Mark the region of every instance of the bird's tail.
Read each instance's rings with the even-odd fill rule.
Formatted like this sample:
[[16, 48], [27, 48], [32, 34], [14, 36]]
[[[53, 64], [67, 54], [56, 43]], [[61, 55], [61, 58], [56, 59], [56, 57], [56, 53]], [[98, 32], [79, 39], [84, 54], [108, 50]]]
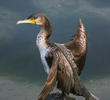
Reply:
[[100, 99], [91, 93], [90, 92], [90, 96], [85, 99], [87, 100], [100, 100]]

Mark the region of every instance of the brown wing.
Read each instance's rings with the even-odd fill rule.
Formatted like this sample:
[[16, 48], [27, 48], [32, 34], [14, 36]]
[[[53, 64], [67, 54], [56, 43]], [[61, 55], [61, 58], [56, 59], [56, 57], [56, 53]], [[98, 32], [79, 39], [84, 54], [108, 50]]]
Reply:
[[[88, 100], [89, 97], [89, 100], [91, 99], [92, 100], [97, 100], [95, 99], [94, 99], [92, 95], [91, 94], [87, 89], [82, 83], [78, 74], [77, 71], [76, 67], [71, 65], [72, 64], [68, 61], [66, 56], [62, 54], [64, 53], [60, 52], [59, 51], [58, 57], [59, 55], [58, 65], [57, 76], [58, 84], [58, 88], [61, 89], [64, 94], [67, 95], [70, 93], [71, 93], [75, 94], [79, 96], [83, 96]], [[74, 63], [75, 65], [75, 62]]]
[[65, 46], [66, 47], [71, 51], [74, 57], [76, 63], [78, 67], [79, 73], [80, 74], [84, 66], [86, 58], [87, 48], [87, 39], [85, 29], [83, 24], [81, 20], [80, 18], [77, 31], [72, 40], [72, 41], [69, 42], [64, 44]]
[[38, 100], [45, 100], [52, 88], [56, 80], [57, 70], [57, 65], [58, 59], [56, 51], [53, 56], [53, 61], [50, 71], [49, 75], [45, 84], [42, 91], [41, 92], [39, 96]]
[[73, 76], [73, 72], [71, 67], [69, 63], [65, 57], [61, 52], [59, 55], [60, 58], [58, 64], [57, 78], [58, 82], [57, 87], [58, 89], [62, 90], [63, 93], [69, 94], [72, 87], [73, 87], [74, 83]]

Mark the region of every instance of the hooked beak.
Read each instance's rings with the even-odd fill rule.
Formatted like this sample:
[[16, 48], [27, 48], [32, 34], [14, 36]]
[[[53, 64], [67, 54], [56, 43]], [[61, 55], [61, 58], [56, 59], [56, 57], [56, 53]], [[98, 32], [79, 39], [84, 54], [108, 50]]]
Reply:
[[28, 19], [24, 19], [26, 20], [21, 20], [17, 21], [16, 25], [17, 24], [21, 24], [25, 23], [36, 24], [36, 21], [34, 20]]

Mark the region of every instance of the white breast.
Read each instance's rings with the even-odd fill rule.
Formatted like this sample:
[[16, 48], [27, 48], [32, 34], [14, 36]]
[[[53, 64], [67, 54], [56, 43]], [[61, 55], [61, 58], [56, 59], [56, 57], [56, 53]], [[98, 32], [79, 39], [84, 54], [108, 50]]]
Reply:
[[44, 67], [45, 72], [46, 72], [48, 75], [50, 70], [46, 60], [45, 57], [47, 53], [48, 52], [44, 49], [40, 51], [40, 52], [42, 63]]
[[45, 58], [49, 50], [47, 49], [47, 45], [43, 36], [43, 33], [39, 33], [37, 37], [36, 44], [38, 47], [40, 52], [42, 64], [43, 64], [45, 72], [46, 72], [48, 75], [50, 70], [49, 67]]

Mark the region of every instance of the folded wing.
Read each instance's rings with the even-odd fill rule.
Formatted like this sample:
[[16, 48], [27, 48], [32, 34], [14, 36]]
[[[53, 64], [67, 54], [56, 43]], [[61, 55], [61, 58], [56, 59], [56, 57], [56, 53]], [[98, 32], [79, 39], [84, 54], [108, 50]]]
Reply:
[[55, 52], [53, 56], [53, 60], [52, 65], [50, 69], [50, 73], [49, 74], [46, 82], [39, 96], [38, 100], [45, 100], [49, 93], [52, 89], [56, 81], [57, 72], [57, 68], [58, 62], [57, 52]]

